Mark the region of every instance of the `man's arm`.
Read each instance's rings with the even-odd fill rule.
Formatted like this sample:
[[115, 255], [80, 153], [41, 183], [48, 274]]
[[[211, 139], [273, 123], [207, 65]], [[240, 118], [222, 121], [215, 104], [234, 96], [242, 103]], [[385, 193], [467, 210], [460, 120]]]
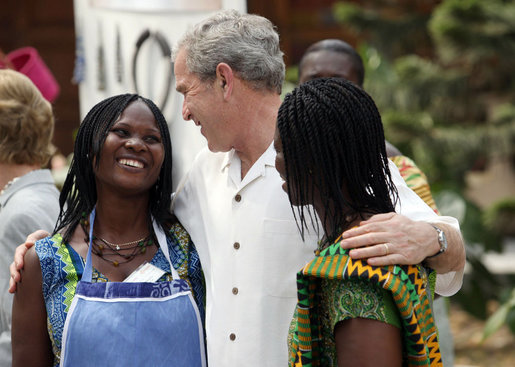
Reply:
[[[377, 266], [399, 264], [418, 264], [424, 262], [429, 267], [433, 268], [438, 273], [436, 288], [437, 293], [444, 296], [449, 296], [457, 292], [461, 286], [465, 261], [465, 248], [460, 232], [451, 224], [439, 222], [433, 222], [446, 234], [448, 245], [447, 250], [437, 256], [431, 257], [439, 252], [440, 248], [437, 231], [428, 222], [420, 221], [414, 221], [404, 216], [394, 213], [376, 215], [361, 223], [359, 227], [348, 230], [342, 236], [341, 247], [354, 250], [350, 251], [350, 257], [357, 259], [367, 259], [368, 264]], [[450, 217], [437, 217], [441, 220]]]
[[[357, 259], [367, 258], [370, 265], [378, 266], [400, 264], [417, 264], [425, 261], [426, 265], [441, 274], [453, 271], [462, 271], [465, 265], [465, 253], [464, 244], [460, 232], [450, 225], [441, 222], [436, 224], [447, 236], [448, 247], [446, 251], [436, 256], [440, 249], [437, 232], [433, 226], [427, 222], [411, 220], [404, 216], [395, 213], [377, 214], [358, 226], [343, 233], [341, 247], [354, 250], [350, 251], [351, 257]], [[388, 247], [388, 254], [385, 252]]]
[[[436, 215], [434, 211], [407, 186], [394, 164], [390, 160], [389, 165], [392, 178], [396, 186], [399, 196], [399, 201], [396, 206], [396, 210], [399, 214], [391, 213], [375, 215], [368, 220], [361, 223], [359, 227], [346, 231], [343, 235], [342, 247], [349, 249], [361, 247], [350, 252], [352, 258], [367, 258], [370, 265], [418, 264], [426, 260], [426, 265], [436, 270], [438, 274], [436, 292], [442, 295], [450, 295], [455, 293], [460, 289], [465, 263], [465, 249], [458, 222], [455, 218]], [[439, 250], [438, 233], [431, 223], [441, 229], [447, 237], [448, 247], [445, 252], [433, 257]]]
[[424, 259], [424, 264], [433, 269], [438, 273], [443, 274], [452, 271], [462, 271], [465, 266], [465, 258], [466, 258], [464, 242], [460, 232], [450, 225], [442, 223], [437, 223], [436, 226], [444, 232], [448, 243], [448, 247], [446, 251], [442, 253], [439, 253], [440, 248], [435, 252]]

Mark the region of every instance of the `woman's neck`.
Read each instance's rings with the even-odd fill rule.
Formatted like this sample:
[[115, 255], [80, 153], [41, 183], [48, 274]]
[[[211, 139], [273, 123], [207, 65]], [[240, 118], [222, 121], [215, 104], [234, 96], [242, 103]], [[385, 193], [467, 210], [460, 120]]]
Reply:
[[134, 240], [135, 237], [140, 238], [149, 234], [149, 226], [150, 222], [149, 217], [148, 196], [137, 197], [133, 199], [127, 199], [127, 197], [119, 197], [115, 195], [110, 195], [106, 197], [99, 195], [96, 206], [96, 217], [94, 227], [95, 236], [100, 237], [112, 242], [126, 242]]
[[349, 208], [340, 218], [342, 218], [342, 223], [335, 223], [335, 216], [330, 213], [335, 213], [334, 203], [330, 202], [327, 207], [322, 204], [321, 200], [316, 200], [313, 206], [322, 224], [324, 231], [324, 237], [323, 242], [328, 241], [333, 241], [343, 232], [353, 227], [358, 226], [361, 221], [367, 219], [368, 217], [364, 217], [358, 213], [353, 211]]
[[26, 165], [24, 164], [20, 165], [14, 164], [0, 163], [0, 191], [11, 181], [16, 178], [23, 176], [28, 173], [35, 170], [39, 169], [41, 167], [38, 165]]

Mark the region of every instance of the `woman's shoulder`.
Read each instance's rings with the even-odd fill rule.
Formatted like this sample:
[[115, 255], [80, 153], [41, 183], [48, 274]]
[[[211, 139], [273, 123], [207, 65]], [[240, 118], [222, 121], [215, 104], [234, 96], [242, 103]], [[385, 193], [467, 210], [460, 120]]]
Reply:
[[305, 275], [329, 279], [365, 279], [386, 288], [387, 284], [390, 284], [394, 278], [402, 284], [420, 282], [421, 277], [423, 282], [427, 277], [424, 272], [421, 272], [421, 266], [414, 265], [370, 266], [365, 259], [354, 259], [349, 256], [349, 250], [341, 248], [339, 241], [335, 242], [317, 253], [315, 257], [302, 269], [302, 273]]
[[[305, 275], [314, 275], [323, 278], [327, 276], [332, 277], [331, 273], [335, 274], [343, 269], [343, 268], [337, 264], [345, 264], [350, 258], [348, 254], [349, 250], [344, 249], [340, 246], [339, 241], [337, 241], [321, 249], [321, 247], [315, 251], [315, 257], [305, 265], [301, 271]], [[327, 263], [335, 263], [337, 266], [328, 267], [323, 265]]]
[[378, 284], [365, 279], [357, 278], [348, 278], [343, 280], [329, 279], [323, 279], [320, 287], [322, 306], [325, 311], [326, 315], [332, 315], [333, 317], [331, 324], [334, 328], [337, 322], [347, 319], [360, 318], [370, 319], [385, 322], [400, 328], [400, 322], [392, 294], [384, 289]]
[[431, 297], [431, 280], [423, 267], [419, 265], [401, 265], [379, 266], [372, 266], [367, 263], [366, 259], [352, 259], [348, 254], [348, 250], [342, 249], [337, 241], [322, 251], [302, 270], [305, 275], [317, 277], [324, 279], [334, 279], [340, 281], [344, 281], [348, 284], [353, 284], [368, 292], [379, 289], [384, 296], [383, 291], [401, 293], [407, 296], [411, 294], [416, 294], [420, 296], [426, 294]]
[[39, 250], [49, 249], [54, 248], [58, 248], [64, 245], [63, 238], [61, 234], [60, 233], [56, 233], [56, 234], [48, 236], [35, 242], [35, 246], [36, 251]]
[[57, 261], [62, 261], [63, 256], [68, 253], [66, 243], [64, 243], [61, 234], [58, 233], [51, 236], [49, 236], [40, 240], [36, 241], [34, 248], [37, 255], [41, 263], [47, 263]]
[[64, 241], [60, 233], [50, 236], [36, 242], [34, 248], [38, 258], [43, 281], [43, 293], [45, 296], [52, 292], [52, 289], [58, 289], [62, 282], [66, 279], [70, 280], [75, 278], [76, 270], [74, 266], [74, 262], [68, 246]]

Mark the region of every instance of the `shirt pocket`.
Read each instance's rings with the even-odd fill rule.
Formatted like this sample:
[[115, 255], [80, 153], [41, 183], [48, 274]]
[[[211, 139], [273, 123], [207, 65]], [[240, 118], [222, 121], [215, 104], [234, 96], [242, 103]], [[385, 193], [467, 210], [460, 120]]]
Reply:
[[296, 222], [292, 220], [287, 220], [265, 219], [263, 224], [264, 226], [264, 245], [263, 243], [264, 255], [263, 272], [265, 281], [264, 286], [265, 295], [280, 297], [297, 298], [296, 275], [299, 270], [314, 256], [315, 242], [313, 238], [306, 236], [306, 242], [302, 241]]

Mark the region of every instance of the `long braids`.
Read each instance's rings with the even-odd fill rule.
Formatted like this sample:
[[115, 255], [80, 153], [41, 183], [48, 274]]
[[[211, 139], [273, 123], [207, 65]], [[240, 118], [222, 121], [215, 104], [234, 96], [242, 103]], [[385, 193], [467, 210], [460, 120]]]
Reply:
[[325, 225], [331, 216], [332, 229], [325, 235], [332, 240], [346, 227], [349, 213], [356, 218], [368, 214], [384, 213], [393, 211], [397, 198], [397, 191], [390, 176], [385, 148], [383, 128], [380, 115], [371, 97], [358, 87], [343, 79], [329, 78], [320, 78], [302, 84], [285, 97], [278, 114], [278, 127], [283, 147], [289, 195], [293, 194], [302, 205], [292, 209], [302, 235], [308, 227], [304, 211], [307, 210], [312, 225], [317, 232], [319, 226], [313, 222], [313, 208], [304, 204], [311, 202], [315, 189], [319, 191], [326, 214], [326, 218], [320, 218]]
[[[170, 208], [171, 202], [171, 196], [173, 192], [172, 171], [172, 151], [170, 135], [166, 120], [160, 110], [151, 100], [139, 97], [149, 107], [156, 119], [156, 122], [160, 130], [165, 153], [165, 158], [163, 162], [158, 180], [150, 191], [149, 204], [149, 208], [150, 212], [153, 216], [161, 225], [165, 229], [166, 224], [171, 218]], [[174, 216], [171, 217], [175, 220]]]
[[88, 113], [79, 127], [75, 142], [73, 158], [59, 198], [60, 210], [54, 233], [64, 230], [63, 238], [64, 242], [68, 242], [81, 219], [92, 211], [97, 201], [97, 196], [93, 163], [97, 169], [101, 158], [102, 149], [109, 130], [121, 114], [130, 103], [139, 100], [145, 103], [152, 111], [161, 134], [165, 155], [159, 178], [154, 186], [150, 189], [149, 208], [151, 214], [164, 229], [165, 224], [173, 218], [169, 212], [172, 189], [172, 162], [170, 137], [166, 121], [158, 107], [150, 100], [135, 94], [124, 94], [107, 98], [94, 106]]

